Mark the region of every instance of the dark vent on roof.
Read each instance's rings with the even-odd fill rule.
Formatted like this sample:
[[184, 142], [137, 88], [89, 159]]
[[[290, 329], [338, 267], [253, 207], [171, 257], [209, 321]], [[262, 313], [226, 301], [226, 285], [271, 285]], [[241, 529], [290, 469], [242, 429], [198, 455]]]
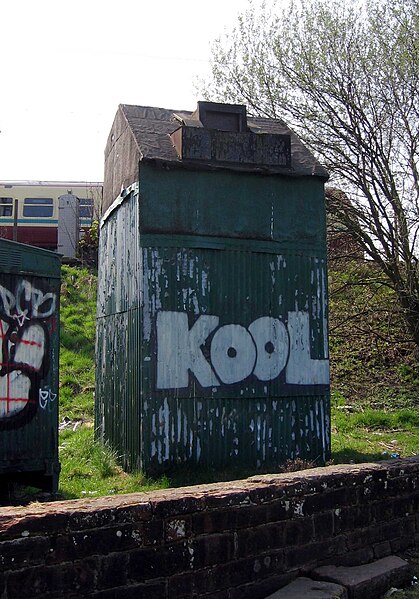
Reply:
[[227, 132], [244, 132], [248, 130], [247, 125], [246, 106], [242, 105], [223, 104], [208, 102], [198, 102], [198, 108], [192, 116], [192, 118], [199, 120], [203, 127], [207, 129], [214, 129]]

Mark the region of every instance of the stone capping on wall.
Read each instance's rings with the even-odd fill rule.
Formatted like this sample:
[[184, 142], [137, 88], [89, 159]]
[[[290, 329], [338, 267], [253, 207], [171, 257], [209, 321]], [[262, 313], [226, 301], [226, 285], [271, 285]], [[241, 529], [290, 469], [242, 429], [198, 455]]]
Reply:
[[320, 565], [335, 564], [356, 565], [402, 551], [419, 543], [419, 457], [370, 464], [332, 466], [286, 474], [261, 475], [238, 481], [102, 498], [0, 508], [0, 599], [36, 597], [154, 598], [208, 597], [212, 599], [263, 598], [300, 574]]

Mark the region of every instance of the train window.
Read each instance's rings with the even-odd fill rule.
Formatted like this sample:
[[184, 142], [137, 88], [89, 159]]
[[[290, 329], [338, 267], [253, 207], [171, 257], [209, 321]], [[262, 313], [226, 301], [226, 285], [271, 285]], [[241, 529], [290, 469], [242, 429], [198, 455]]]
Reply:
[[13, 198], [7, 197], [0, 197], [0, 217], [11, 217], [13, 213]]
[[80, 218], [86, 219], [92, 219], [93, 217], [93, 199], [87, 198], [79, 198], [79, 214]]
[[24, 198], [23, 217], [53, 217], [53, 198]]

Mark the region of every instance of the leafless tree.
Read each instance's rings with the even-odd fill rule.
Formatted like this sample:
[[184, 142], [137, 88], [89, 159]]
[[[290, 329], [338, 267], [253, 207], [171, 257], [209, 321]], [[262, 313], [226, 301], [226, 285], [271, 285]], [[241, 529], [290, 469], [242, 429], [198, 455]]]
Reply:
[[329, 202], [329, 209], [383, 273], [386, 283], [394, 289], [413, 341], [419, 346], [419, 266], [418, 262], [419, 208], [419, 172], [418, 155], [419, 133], [419, 3], [415, 0], [292, 0], [285, 7], [272, 0], [256, 8], [250, 2], [249, 9], [240, 16], [236, 27], [214, 43], [212, 54], [212, 79], [200, 89], [208, 99], [245, 103], [253, 114], [284, 119], [300, 136], [330, 172], [332, 185], [344, 190], [351, 203], [341, 202], [338, 193]]

